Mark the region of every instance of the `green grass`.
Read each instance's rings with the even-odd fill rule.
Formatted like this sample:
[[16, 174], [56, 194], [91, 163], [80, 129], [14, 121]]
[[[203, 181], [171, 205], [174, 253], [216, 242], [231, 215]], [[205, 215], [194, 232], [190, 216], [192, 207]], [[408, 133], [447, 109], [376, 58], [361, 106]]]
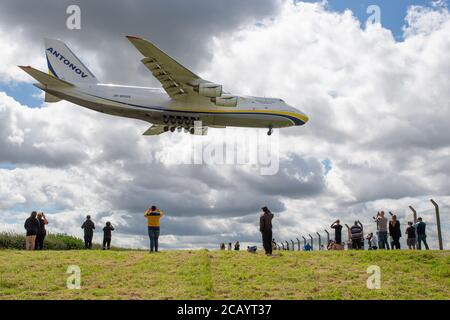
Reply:
[[[13, 250], [0, 250], [0, 299], [421, 299], [450, 299], [450, 251], [369, 251], [279, 252], [271, 258], [259, 253], [197, 250], [193, 251], [168, 251], [155, 254], [139, 251], [103, 251], [99, 250], [85, 251], [54, 251], [32, 252]], [[68, 265], [78, 265], [81, 269], [81, 290], [66, 289], [67, 272]], [[365, 282], [369, 276], [366, 272], [369, 265], [378, 265], [381, 269], [381, 290], [368, 290]]]

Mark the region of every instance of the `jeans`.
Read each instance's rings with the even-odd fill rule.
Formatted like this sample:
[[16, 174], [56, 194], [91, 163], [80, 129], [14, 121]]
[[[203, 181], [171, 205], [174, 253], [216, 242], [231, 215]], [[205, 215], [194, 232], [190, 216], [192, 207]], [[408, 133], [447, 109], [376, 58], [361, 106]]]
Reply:
[[103, 250], [108, 249], [109, 251], [110, 247], [111, 239], [110, 237], [104, 237], [103, 240]]
[[401, 249], [400, 244], [400, 238], [396, 237], [393, 237], [393, 240], [391, 246], [393, 250], [395, 246], [395, 249]]
[[387, 231], [379, 231], [378, 233], [379, 249], [387, 249], [389, 250], [388, 238], [388, 234]]
[[43, 250], [44, 240], [46, 236], [46, 233], [38, 233], [36, 237], [35, 244], [35, 249], [38, 250]]
[[263, 247], [264, 247], [266, 255], [267, 254], [272, 254], [272, 231], [263, 231], [262, 234]]
[[417, 240], [417, 247], [420, 251], [421, 249], [421, 244], [422, 240], [425, 246], [426, 250], [429, 250], [429, 247], [426, 241], [426, 235], [424, 234], [419, 234]]
[[92, 247], [92, 243], [93, 235], [86, 235], [84, 236], [85, 248], [87, 249], [91, 249]]
[[153, 252], [153, 251], [157, 252], [158, 250], [158, 239], [160, 234], [160, 230], [159, 227], [148, 227], [148, 233], [150, 240], [150, 251]]
[[355, 250], [361, 249], [361, 243], [362, 239], [352, 239], [352, 249], [357, 249]]

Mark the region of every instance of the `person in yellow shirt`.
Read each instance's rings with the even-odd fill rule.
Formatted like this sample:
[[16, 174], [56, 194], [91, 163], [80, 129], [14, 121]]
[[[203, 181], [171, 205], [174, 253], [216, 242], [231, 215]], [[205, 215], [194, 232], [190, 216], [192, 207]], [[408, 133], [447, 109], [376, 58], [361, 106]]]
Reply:
[[164, 213], [159, 209], [155, 206], [152, 206], [152, 207], [146, 210], [144, 214], [144, 217], [146, 217], [148, 222], [148, 233], [150, 240], [150, 252], [154, 252], [152, 251], [158, 252], [158, 240], [160, 233], [160, 218], [164, 216]]

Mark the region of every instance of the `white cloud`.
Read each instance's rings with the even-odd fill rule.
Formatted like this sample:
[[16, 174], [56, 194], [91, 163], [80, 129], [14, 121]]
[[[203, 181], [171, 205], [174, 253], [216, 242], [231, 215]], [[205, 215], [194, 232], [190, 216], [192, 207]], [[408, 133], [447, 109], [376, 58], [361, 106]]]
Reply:
[[[225, 84], [227, 90], [245, 94], [277, 96], [305, 111], [312, 119], [306, 126], [282, 130], [280, 137], [281, 168], [279, 176], [258, 176], [258, 170], [246, 167], [173, 165], [174, 160], [189, 151], [189, 136], [180, 134], [148, 138], [140, 135], [149, 126], [141, 122], [102, 115], [63, 102], [38, 109], [29, 109], [0, 92], [0, 162], [11, 162], [19, 167], [14, 170], [0, 169], [0, 210], [12, 213], [18, 205], [56, 208], [50, 228], [80, 235], [79, 222], [88, 212], [100, 223], [110, 220], [119, 226], [116, 239], [122, 245], [146, 244], [145, 225], [141, 212], [145, 206], [155, 202], [169, 208], [166, 233], [162, 241], [168, 247], [216, 246], [217, 242], [243, 239], [244, 243], [258, 241], [257, 212], [260, 206], [268, 203], [278, 215], [274, 221], [276, 238], [282, 240], [321, 230], [338, 217], [348, 223], [359, 218], [368, 226], [374, 212], [380, 209], [401, 211], [402, 223], [408, 218], [408, 204], [419, 206], [429, 220], [434, 219], [427, 199], [433, 194], [444, 206], [450, 206], [448, 158], [450, 154], [450, 61], [447, 56], [450, 51], [450, 18], [446, 8], [427, 9], [411, 7], [407, 17], [404, 42], [396, 42], [389, 31], [376, 24], [363, 29], [351, 12], [338, 13], [327, 11], [324, 5], [282, 2], [278, 15], [257, 25], [250, 25], [234, 32], [217, 36], [210, 45], [212, 62], [202, 64], [205, 78]], [[26, 45], [19, 40], [16, 46], [0, 48], [5, 52], [6, 62], [0, 69], [0, 74], [10, 81], [29, 81], [15, 66]], [[224, 131], [212, 130], [205, 141], [216, 144]], [[331, 159], [333, 169], [325, 176], [320, 164], [323, 159]], [[227, 134], [237, 137], [245, 131], [227, 128]], [[16, 214], [18, 220], [24, 218], [28, 213], [23, 210]], [[45, 69], [40, 57], [35, 64]], [[8, 226], [18, 226], [8, 217]], [[6, 32], [0, 25], [0, 35]]]

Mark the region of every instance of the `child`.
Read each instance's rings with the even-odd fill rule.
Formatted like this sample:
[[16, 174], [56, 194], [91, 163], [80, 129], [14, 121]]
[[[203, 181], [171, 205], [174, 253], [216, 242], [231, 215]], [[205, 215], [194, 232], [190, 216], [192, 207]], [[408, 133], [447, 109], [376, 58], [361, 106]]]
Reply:
[[416, 248], [416, 230], [412, 222], [408, 222], [408, 226], [406, 230], [407, 238], [407, 244], [410, 250], [415, 250]]
[[109, 221], [105, 223], [107, 224], [106, 225], [103, 229], [104, 234], [103, 241], [103, 250], [110, 249], [111, 237], [112, 237], [111, 232], [112, 230], [113, 232], [114, 228]]

